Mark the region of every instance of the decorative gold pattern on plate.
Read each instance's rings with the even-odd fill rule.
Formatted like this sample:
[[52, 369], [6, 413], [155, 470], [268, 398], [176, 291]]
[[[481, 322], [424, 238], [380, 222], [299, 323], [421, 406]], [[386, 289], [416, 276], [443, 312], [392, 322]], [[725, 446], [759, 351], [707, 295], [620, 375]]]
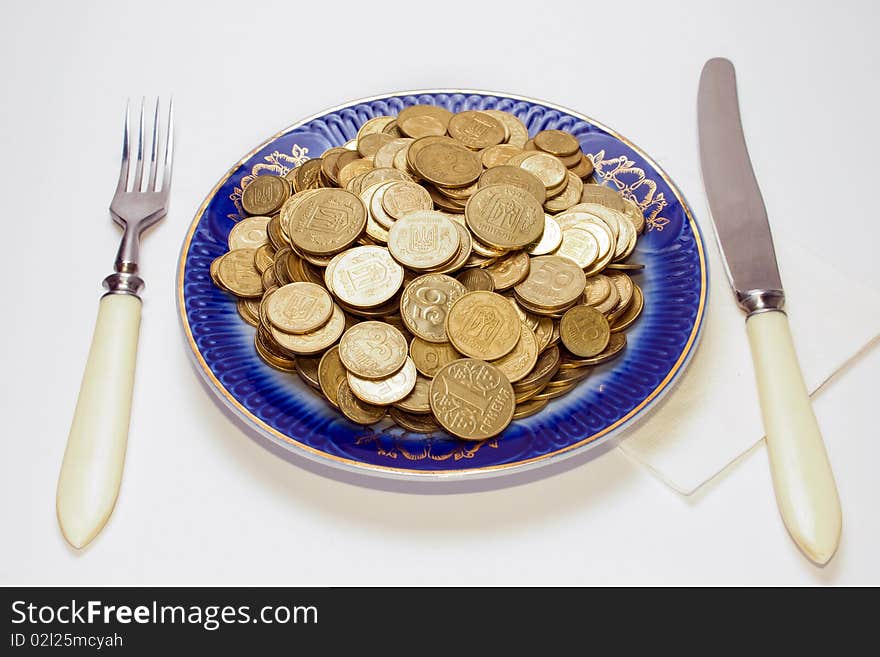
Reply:
[[[635, 166], [635, 162], [623, 155], [607, 158], [604, 149], [594, 154], [585, 154], [593, 161], [594, 172], [602, 181], [618, 191], [625, 197], [631, 199], [637, 203], [644, 214], [648, 231], [654, 230], [662, 231], [670, 220], [659, 215], [669, 204], [662, 191], [657, 193], [657, 183], [646, 176], [644, 169]], [[628, 180], [635, 177], [634, 183]]]

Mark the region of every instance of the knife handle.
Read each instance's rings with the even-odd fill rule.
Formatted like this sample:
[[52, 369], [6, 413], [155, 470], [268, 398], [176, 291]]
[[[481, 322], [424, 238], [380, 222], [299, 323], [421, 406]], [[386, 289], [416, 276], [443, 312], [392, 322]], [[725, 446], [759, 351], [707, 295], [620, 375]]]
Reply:
[[778, 504], [784, 523], [795, 542], [810, 559], [821, 566], [827, 563], [836, 551], [841, 533], [841, 508], [834, 478], [797, 358], [786, 314], [780, 311], [766, 311], [749, 316], [746, 323], [754, 364], [771, 470]]
[[120, 486], [127, 442], [141, 312], [141, 300], [132, 294], [108, 294], [101, 299], [96, 325], [59, 477], [56, 501], [57, 516], [63, 536], [75, 548], [83, 548], [99, 533], [112, 513]]

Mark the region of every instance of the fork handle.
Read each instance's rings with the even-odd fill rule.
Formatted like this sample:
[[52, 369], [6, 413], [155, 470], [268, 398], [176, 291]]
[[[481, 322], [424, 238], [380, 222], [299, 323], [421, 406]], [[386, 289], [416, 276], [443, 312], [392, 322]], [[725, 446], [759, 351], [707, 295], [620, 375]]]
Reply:
[[120, 486], [127, 442], [141, 312], [141, 299], [131, 294], [107, 294], [100, 301], [98, 316], [58, 482], [56, 505], [59, 524], [65, 539], [75, 548], [83, 548], [100, 532], [112, 513]]

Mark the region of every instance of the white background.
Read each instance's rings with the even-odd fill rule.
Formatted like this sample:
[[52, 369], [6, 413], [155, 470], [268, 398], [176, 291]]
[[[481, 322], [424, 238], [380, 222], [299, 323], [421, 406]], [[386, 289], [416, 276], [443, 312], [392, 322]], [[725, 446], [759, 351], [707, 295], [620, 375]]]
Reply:
[[[799, 555], [778, 519], [763, 447], [690, 499], [679, 497], [615, 450], [552, 477], [498, 490], [449, 495], [392, 492], [335, 481], [280, 459], [243, 434], [217, 407], [190, 367], [174, 307], [175, 265], [183, 234], [201, 200], [230, 164], [267, 136], [299, 118], [354, 98], [403, 89], [442, 87], [482, 88], [533, 96], [577, 109], [619, 130], [651, 153], [678, 183], [704, 222], [706, 215], [697, 157], [695, 98], [700, 67], [709, 56], [724, 55], [736, 62], [747, 138], [778, 241], [792, 234], [828, 262], [876, 286], [880, 269], [877, 247], [878, 8], [872, 2], [507, 2], [238, 2], [5, 2], [0, 27], [3, 96], [0, 105], [0, 182], [4, 189], [0, 273], [5, 301], [0, 333], [0, 399], [5, 427], [0, 445], [0, 584], [514, 584], [691, 583], [880, 584], [877, 394], [880, 349], [874, 349], [825, 391], [816, 405], [845, 507], [842, 550], [828, 567], [818, 570]], [[128, 457], [118, 506], [103, 534], [82, 554], [66, 547], [53, 516], [55, 484], [88, 346], [102, 278], [109, 272], [118, 236], [106, 212], [117, 176], [121, 113], [127, 96], [175, 93], [178, 146], [170, 215], [146, 239], [141, 260], [147, 284]], [[706, 426], [707, 441], [726, 427]], [[828, 313], [847, 313], [828, 298]]]

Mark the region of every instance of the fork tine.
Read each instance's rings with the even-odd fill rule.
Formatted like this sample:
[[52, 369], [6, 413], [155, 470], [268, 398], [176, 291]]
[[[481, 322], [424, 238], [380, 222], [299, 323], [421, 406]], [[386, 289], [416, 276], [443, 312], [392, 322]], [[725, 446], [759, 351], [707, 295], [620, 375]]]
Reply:
[[166, 131], [166, 139], [164, 159], [164, 167], [161, 190], [167, 193], [170, 187], [173, 161], [173, 145], [174, 139], [173, 116], [173, 97], [169, 100], [168, 121]]
[[157, 96], [155, 106], [152, 133], [149, 176], [147, 187], [147, 191], [156, 191], [155, 187], [156, 182], [158, 159], [157, 154], [159, 126], [159, 99]]
[[141, 191], [142, 186], [143, 170], [144, 136], [144, 120], [145, 98], [142, 98], [140, 113], [140, 118], [138, 128], [138, 136], [137, 155], [135, 173], [131, 191], [137, 192]]
[[127, 102], [124, 117], [124, 128], [122, 154], [122, 158], [117, 187], [117, 193], [126, 191], [130, 166], [130, 158], [129, 154], [130, 150], [129, 125], [130, 121], [130, 100]]

